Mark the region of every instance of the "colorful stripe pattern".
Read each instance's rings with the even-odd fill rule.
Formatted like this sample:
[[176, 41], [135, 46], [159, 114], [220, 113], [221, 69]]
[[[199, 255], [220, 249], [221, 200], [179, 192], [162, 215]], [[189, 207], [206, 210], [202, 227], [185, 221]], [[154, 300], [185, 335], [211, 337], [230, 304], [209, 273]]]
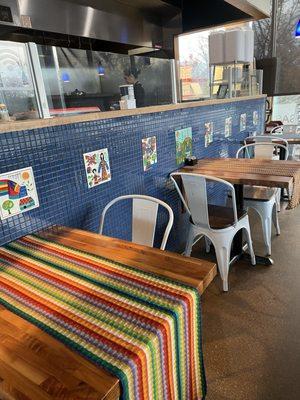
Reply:
[[201, 346], [201, 322], [200, 297], [197, 290], [186, 285], [99, 257], [48, 241], [38, 236], [28, 236], [0, 248], [0, 303], [8, 309], [24, 318], [72, 348], [91, 361], [106, 369], [120, 379], [122, 387], [122, 398], [133, 400], [170, 400], [199, 400], [205, 397], [206, 389]]

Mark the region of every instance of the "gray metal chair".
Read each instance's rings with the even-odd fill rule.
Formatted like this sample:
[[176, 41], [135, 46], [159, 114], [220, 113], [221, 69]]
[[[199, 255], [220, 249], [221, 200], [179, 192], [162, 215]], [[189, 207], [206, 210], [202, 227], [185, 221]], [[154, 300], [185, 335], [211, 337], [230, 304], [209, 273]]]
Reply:
[[[237, 232], [243, 228], [245, 232], [252, 263], [254, 266], [256, 262], [252, 244], [251, 234], [247, 212], [243, 211], [238, 211], [236, 206], [235, 191], [233, 185], [226, 181], [218, 178], [198, 174], [173, 172], [170, 176], [174, 184], [180, 198], [183, 203], [186, 210], [190, 216], [189, 231], [185, 251], [185, 256], [190, 256], [195, 239], [200, 236], [205, 236], [214, 246], [221, 278], [223, 282], [223, 291], [228, 291], [228, 278], [230, 259], [230, 252], [233, 239]], [[225, 185], [232, 195], [232, 207], [209, 206], [207, 196], [207, 181], [212, 181]], [[184, 196], [176, 180], [177, 177], [181, 179], [184, 190]]]
[[[272, 220], [276, 230], [276, 234], [280, 236], [280, 229], [278, 217], [278, 196], [280, 205], [280, 189], [276, 188], [270, 188], [258, 186], [244, 186], [244, 203], [245, 207], [254, 209], [260, 217], [262, 225], [263, 235], [267, 255], [271, 255], [271, 242]], [[258, 142], [256, 143], [248, 144], [241, 147], [236, 154], [237, 159], [241, 154], [246, 158], [252, 158], [271, 159], [273, 158], [274, 148], [283, 148], [285, 151], [285, 158], [287, 159], [289, 154], [288, 149], [283, 145], [270, 142]]]
[[107, 211], [116, 203], [122, 201], [132, 199], [133, 206], [132, 217], [132, 242], [153, 247], [157, 219], [158, 207], [161, 206], [165, 208], [168, 212], [169, 218], [163, 237], [160, 249], [164, 250], [174, 221], [174, 217], [173, 212], [170, 206], [164, 202], [156, 198], [144, 195], [125, 195], [116, 198], [111, 201], [104, 207], [100, 220], [99, 234], [103, 233], [104, 224]]

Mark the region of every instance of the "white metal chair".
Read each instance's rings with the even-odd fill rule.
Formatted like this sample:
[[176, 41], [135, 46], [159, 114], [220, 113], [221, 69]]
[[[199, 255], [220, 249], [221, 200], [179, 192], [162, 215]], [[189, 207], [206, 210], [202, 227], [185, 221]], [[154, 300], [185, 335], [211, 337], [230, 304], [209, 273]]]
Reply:
[[[297, 132], [297, 125], [281, 125], [273, 127], [270, 133], [274, 135], [279, 135], [277, 136], [271, 136], [275, 138], [279, 138], [283, 142], [287, 142], [286, 140], [281, 138], [280, 135], [287, 133], [287, 134], [292, 133], [294, 130], [296, 134]], [[300, 146], [297, 144], [293, 144], [289, 146], [290, 150], [290, 159], [295, 160], [299, 160], [299, 152]], [[291, 128], [292, 126], [293, 130], [291, 133], [290, 131], [290, 126]]]
[[287, 140], [282, 138], [279, 136], [278, 136], [267, 134], [263, 135], [261, 135], [251, 136], [247, 137], [244, 141], [244, 145], [247, 145], [249, 140], [256, 142], [275, 143], [279, 141], [280, 139], [281, 144], [283, 144], [288, 150], [288, 142]]
[[[221, 278], [223, 282], [223, 290], [228, 292], [228, 277], [232, 242], [235, 235], [239, 230], [244, 229], [245, 231], [252, 264], [255, 265], [255, 257], [253, 249], [249, 222], [247, 212], [243, 211], [237, 211], [234, 187], [228, 182], [214, 177], [197, 174], [175, 172], [170, 175], [182, 202], [186, 210], [190, 216], [189, 232], [185, 250], [185, 255], [190, 256], [195, 239], [200, 236], [204, 235], [214, 246]], [[229, 190], [232, 196], [232, 207], [212, 206], [208, 204], [207, 193], [207, 181], [211, 181], [224, 184]], [[185, 195], [185, 198], [176, 180], [176, 176], [181, 179]]]
[[164, 250], [174, 221], [174, 215], [170, 206], [164, 202], [156, 198], [144, 195], [126, 195], [115, 198], [105, 206], [100, 219], [99, 233], [102, 234], [107, 211], [115, 204], [120, 201], [132, 199], [132, 242], [143, 245], [153, 247], [156, 226], [158, 209], [159, 205], [163, 207], [168, 211], [169, 218], [163, 237], [160, 249]]
[[[242, 152], [249, 158], [251, 158], [251, 155], [248, 150], [252, 150], [255, 158], [266, 159], [278, 159], [274, 157], [274, 150], [279, 148], [283, 150], [285, 155], [285, 159], [286, 161], [289, 155], [288, 144], [287, 140], [280, 138], [272, 136], [266, 135], [260, 135], [252, 137], [246, 138], [244, 141], [244, 146], [239, 149], [237, 153], [238, 157]], [[247, 143], [247, 139], [254, 140], [254, 143]], [[283, 143], [277, 143], [279, 139]]]
[[[278, 196], [280, 196], [280, 189], [257, 186], [248, 186], [244, 185], [244, 203], [245, 207], [254, 209], [260, 217], [262, 225], [263, 235], [267, 255], [271, 255], [271, 243], [272, 221], [273, 220], [277, 235], [280, 235], [280, 229], [277, 210], [278, 212]], [[283, 145], [270, 142], [258, 142], [256, 143], [248, 144], [241, 147], [236, 154], [236, 159], [242, 154], [248, 158], [254, 157], [252, 158], [272, 159], [275, 147], [285, 149], [285, 159], [287, 159], [289, 155], [288, 149]], [[252, 154], [248, 151], [252, 149]]]
[[[277, 136], [273, 136], [268, 134], [266, 135], [258, 135], [251, 137], [246, 138], [244, 141], [244, 145], [247, 145], [249, 140], [256, 142], [259, 142], [274, 143], [274, 147], [275, 145], [279, 139], [281, 143], [285, 147], [284, 152], [289, 151], [289, 145], [287, 140]], [[274, 157], [274, 153], [272, 154], [271, 155], [272, 149], [272, 147], [267, 148], [263, 146], [259, 149], [262, 157], [260, 158], [266, 158], [264, 157], [266, 154], [267, 158], [278, 159], [278, 157]], [[276, 195], [276, 199], [277, 211], [279, 212], [281, 209], [281, 191], [282, 190], [278, 189]], [[287, 192], [288, 198], [290, 198], [290, 195], [288, 191]], [[289, 155], [289, 152], [285, 158], [286, 160]], [[259, 153], [258, 155], [257, 159], [259, 157]], [[248, 155], [249, 157], [249, 152]]]
[[283, 125], [278, 125], [276, 126], [275, 126], [271, 129], [270, 134], [282, 134], [283, 132]]

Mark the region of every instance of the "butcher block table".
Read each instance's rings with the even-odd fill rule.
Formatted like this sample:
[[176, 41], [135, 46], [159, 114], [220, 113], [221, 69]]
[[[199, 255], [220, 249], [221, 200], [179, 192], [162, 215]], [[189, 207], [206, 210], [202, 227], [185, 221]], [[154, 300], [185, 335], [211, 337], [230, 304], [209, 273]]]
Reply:
[[[84, 400], [115, 400], [119, 398], [121, 389], [119, 379], [67, 347], [63, 343], [1, 305], [0, 310], [0, 399], [37, 400]], [[215, 264], [208, 261], [184, 257], [167, 251], [163, 251], [100, 235], [77, 229], [56, 226], [38, 233], [38, 237], [46, 240], [50, 243], [55, 243], [121, 263], [139, 270], [149, 272], [190, 286], [202, 294], [213, 279], [217, 272]]]
[[[243, 199], [244, 185], [288, 189], [293, 194], [288, 206], [290, 208], [296, 207], [300, 201], [300, 162], [279, 160], [247, 159], [225, 158], [219, 158], [217, 159], [200, 159], [195, 166], [186, 166], [179, 170], [180, 172], [201, 174], [216, 177], [227, 181], [233, 184], [236, 192], [237, 210], [244, 210], [244, 203]], [[248, 255], [244, 253], [243, 249], [242, 230], [236, 236], [233, 243], [232, 262], [242, 258], [248, 258]], [[274, 262], [268, 257], [256, 256], [256, 262], [268, 265]]]

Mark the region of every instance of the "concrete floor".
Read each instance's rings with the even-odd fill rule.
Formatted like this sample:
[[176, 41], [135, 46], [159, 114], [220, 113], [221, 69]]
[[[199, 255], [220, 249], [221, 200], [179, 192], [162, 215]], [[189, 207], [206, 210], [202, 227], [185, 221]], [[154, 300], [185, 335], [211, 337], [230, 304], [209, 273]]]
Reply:
[[[280, 212], [281, 236], [273, 237], [272, 250], [273, 266], [252, 266], [242, 262], [235, 264], [231, 269], [229, 275], [229, 293], [221, 292], [221, 282], [218, 275], [202, 297], [203, 316], [204, 352], [208, 389], [207, 400], [300, 400], [300, 206], [296, 210]], [[257, 254], [264, 254], [261, 229], [257, 216], [250, 213], [254, 246]], [[193, 252], [193, 256], [206, 257], [201, 245]]]

